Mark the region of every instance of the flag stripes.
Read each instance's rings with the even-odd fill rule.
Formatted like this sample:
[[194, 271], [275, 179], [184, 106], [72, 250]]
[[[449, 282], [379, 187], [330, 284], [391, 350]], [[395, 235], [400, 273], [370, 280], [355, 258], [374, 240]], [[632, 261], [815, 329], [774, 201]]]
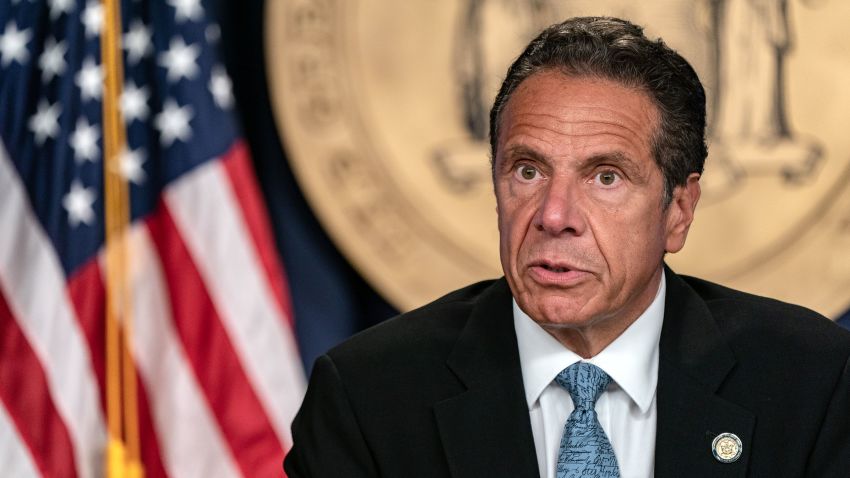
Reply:
[[[83, 477], [94, 476], [95, 470], [101, 467], [101, 449], [105, 436], [105, 422], [89, 352], [66, 292], [64, 277], [55, 252], [25, 200], [24, 189], [5, 151], [4, 145], [0, 145], [0, 203], [5, 206], [0, 208], [0, 242], [0, 290], [5, 295], [9, 310], [16, 319], [21, 319], [17, 323], [43, 369], [49, 394], [69, 433], [74, 448], [78, 474]], [[28, 274], [15, 274], [26, 270]], [[15, 230], [15, 235], [5, 232]]]
[[[240, 475], [231, 451], [227, 445], [193, 369], [187, 358], [172, 318], [171, 306], [161, 262], [146, 226], [136, 226], [131, 235], [132, 264], [131, 270], [134, 292], [134, 316], [150, 318], [135, 323], [133, 346], [139, 373], [151, 412], [151, 419], [160, 447], [163, 466], [170, 477], [231, 477]], [[143, 434], [142, 439], [143, 454], [155, 444]]]
[[165, 471], [160, 452], [161, 447], [161, 443], [156, 432], [151, 415], [151, 410], [147, 391], [144, 383], [138, 372], [138, 363], [137, 366], [137, 399], [140, 441], [140, 454], [144, 468], [145, 478], [165, 478], [169, 475]]
[[[18, 429], [12, 421], [3, 404], [3, 400], [0, 400], [0, 463], [3, 463], [3, 467], [4, 475], [9, 478], [24, 478], [36, 476], [40, 474], [44, 474], [48, 476], [62, 476], [57, 474], [47, 475], [44, 471], [44, 465], [39, 469], [37, 468], [33, 458], [26, 446], [25, 447], [23, 438], [18, 434]], [[73, 474], [73, 467], [70, 469]]]
[[[273, 429], [264, 415], [243, 413], [248, 410], [263, 410], [248, 379], [212, 300], [169, 211], [165, 208], [146, 221], [153, 242], [161, 261], [175, 326], [187, 358], [209, 403], [211, 409], [221, 427], [223, 436], [233, 450], [245, 450], [237, 456], [236, 460], [243, 473], [248, 476], [253, 472], [261, 476], [270, 476], [270, 464], [278, 471], [283, 458], [282, 446], [277, 442]], [[208, 318], [200, 328], [196, 319], [199, 315]]]
[[[237, 195], [251, 167], [242, 145], [238, 145], [220, 161], [209, 162], [184, 176], [167, 189], [159, 209], [134, 228], [131, 238], [134, 316], [146, 319], [134, 322], [133, 349], [140, 377], [138, 387], [143, 459], [147, 477], [166, 476], [192, 477], [279, 476], [282, 459], [290, 441], [288, 428], [303, 393], [303, 373], [297, 360], [297, 349], [289, 326], [287, 298], [266, 279], [273, 269], [262, 260], [259, 243], [271, 248], [267, 230], [250, 225], [252, 216], [240, 206], [255, 199]], [[0, 452], [13, 458], [24, 477], [35, 467], [37, 476], [100, 476], [105, 438], [103, 415], [103, 255], [81, 266], [64, 287], [55, 253], [22, 198], [23, 188], [5, 153], [0, 148], [0, 202], [19, 206], [0, 208], [0, 222], [16, 223], [16, 236], [0, 235], [0, 319], [0, 336], [3, 346], [0, 356], [0, 399], [15, 430], [6, 433]], [[38, 269], [38, 286], [28, 282], [36, 279], [10, 278], [5, 272], [21, 267], [16, 260]], [[208, 190], [224, 191], [206, 202], [190, 201], [191, 196]], [[236, 262], [221, 257], [233, 258], [233, 247], [255, 254], [240, 253]], [[80, 377], [90, 392], [79, 398]], [[74, 379], [51, 382], [49, 373]], [[205, 217], [217, 217], [217, 225], [203, 223]], [[51, 318], [46, 323], [21, 317]], [[34, 288], [40, 292], [37, 298], [26, 292]], [[32, 328], [29, 334], [21, 329], [21, 323]], [[11, 304], [7, 304], [6, 295], [17, 297]]]
[[[102, 265], [105, 260], [96, 257], [80, 268], [68, 282], [69, 293], [92, 355], [92, 363], [100, 390], [101, 407], [104, 411], [106, 407], [105, 386], [105, 314], [105, 294]], [[163, 478], [168, 476], [165, 471], [161, 459], [157, 437], [152, 424], [147, 396], [144, 384], [137, 376], [137, 395], [140, 433], [142, 441], [142, 454], [146, 478]]]
[[106, 358], [105, 315], [105, 291], [99, 262], [95, 257], [79, 269], [68, 281], [68, 289], [70, 300], [73, 305], [79, 323], [89, 348], [93, 371], [99, 387], [100, 401], [102, 409], [106, 410], [105, 362]]
[[243, 142], [238, 142], [223, 158], [222, 164], [227, 171], [227, 177], [230, 181], [230, 186], [244, 216], [245, 225], [250, 234], [268, 283], [279, 306], [288, 327], [293, 327], [293, 311], [286, 281], [280, 261], [277, 257], [277, 252], [272, 233], [267, 221], [264, 205], [249, 157], [248, 150]]
[[[39, 470], [46, 476], [76, 476], [74, 465], [74, 451], [68, 432], [51, 399], [45, 375], [38, 359], [11, 313], [4, 295], [0, 291], [0, 400], [16, 423], [21, 438], [32, 452], [32, 456]], [[23, 446], [16, 446], [21, 449], [16, 455], [23, 453]], [[23, 460], [24, 456], [17, 456], [15, 461]], [[41, 423], [38, 427], [27, 425]], [[8, 440], [16, 438], [9, 435]], [[13, 446], [15, 442], [6, 442]]]
[[[238, 166], [227, 168], [221, 165], [246, 163], [247, 158], [237, 147], [224, 156], [221, 161], [209, 163], [193, 171], [177, 182], [165, 195], [167, 205], [180, 229], [181, 234], [204, 282], [210, 290], [211, 298], [235, 350], [244, 363], [248, 379], [256, 391], [267, 413], [273, 417], [272, 424], [280, 441], [284, 443], [292, 442], [286, 416], [294, 416], [301, 397], [291, 391], [304, 389], [297, 352], [291, 333], [287, 334], [288, 324], [280, 319], [280, 303], [271, 299], [276, 295], [264, 277], [263, 268], [256, 254], [249, 254], [255, 250], [242, 215], [229, 183], [234, 182], [232, 173], [243, 173], [247, 168]], [[203, 202], [190, 200], [204, 190], [215, 190], [220, 192]]]
[[[146, 478], [191, 477], [282, 476], [281, 462], [291, 443], [289, 427], [303, 396], [305, 381], [293, 330], [292, 307], [248, 151], [234, 119], [231, 83], [217, 55], [218, 29], [201, 1], [116, 0], [105, 7], [100, 0], [25, 0], [0, 4], [0, 210], [0, 476], [93, 477], [139, 469], [122, 465], [122, 450], [134, 454], [137, 427], [141, 459]], [[126, 252], [129, 305], [113, 315], [125, 336], [129, 363], [107, 354], [107, 292], [121, 283], [123, 268], [106, 259], [119, 248]], [[106, 231], [107, 189], [103, 179], [114, 177], [128, 189], [130, 224]], [[122, 121], [127, 144], [105, 156], [107, 137], [114, 139], [116, 114]], [[107, 371], [116, 365], [127, 371], [130, 382], [107, 383]], [[118, 62], [102, 63], [101, 47], [116, 50]], [[107, 422], [107, 394], [112, 415], [125, 422]], [[103, 81], [123, 77], [123, 85]], [[120, 3], [121, 16], [109, 14]]]

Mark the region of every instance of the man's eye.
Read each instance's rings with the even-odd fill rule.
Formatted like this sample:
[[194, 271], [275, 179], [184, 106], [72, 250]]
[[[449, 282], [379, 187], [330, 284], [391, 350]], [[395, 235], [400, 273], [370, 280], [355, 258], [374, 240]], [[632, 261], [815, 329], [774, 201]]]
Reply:
[[597, 174], [597, 179], [602, 185], [609, 186], [613, 185], [620, 178], [618, 174], [613, 171], [609, 170], [607, 171], [603, 171]]
[[535, 179], [538, 175], [538, 171], [535, 167], [528, 165], [519, 165], [516, 170], [520, 178], [527, 180], [531, 180]]

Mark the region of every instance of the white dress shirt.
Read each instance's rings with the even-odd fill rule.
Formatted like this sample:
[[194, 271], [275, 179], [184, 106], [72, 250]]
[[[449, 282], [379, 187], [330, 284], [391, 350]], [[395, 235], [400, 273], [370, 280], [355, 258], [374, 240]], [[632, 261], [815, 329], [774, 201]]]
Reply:
[[[598, 400], [595, 407], [601, 424], [612, 445], [620, 468], [621, 478], [648, 478], [653, 477], [656, 429], [656, 392], [658, 376], [659, 342], [664, 313], [666, 285], [663, 273], [659, 288], [653, 301], [640, 317], [616, 339], [597, 355], [585, 361], [600, 367], [612, 378], [612, 382]], [[574, 407], [570, 394], [553, 380], [566, 367], [584, 359], [565, 347], [524, 313], [514, 300], [513, 314], [525, 391], [541, 478], [555, 478], [560, 443], [566, 421]]]

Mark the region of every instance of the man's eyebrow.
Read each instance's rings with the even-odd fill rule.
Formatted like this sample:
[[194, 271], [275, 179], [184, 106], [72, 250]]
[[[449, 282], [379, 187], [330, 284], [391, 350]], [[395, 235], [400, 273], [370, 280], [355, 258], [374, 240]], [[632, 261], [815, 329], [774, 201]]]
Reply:
[[596, 154], [585, 159], [579, 164], [579, 169], [585, 170], [593, 168], [601, 164], [609, 164], [618, 168], [635, 181], [639, 181], [645, 179], [645, 173], [633, 159], [624, 153], [618, 151], [614, 151], [609, 153]]
[[519, 144], [506, 147], [504, 155], [506, 158], [525, 157], [534, 160], [543, 162], [547, 161], [545, 156], [537, 151], [523, 144]]
[[631, 158], [621, 151], [613, 151], [610, 152], [595, 154], [584, 159], [580, 163], [581, 167], [594, 166], [605, 163], [620, 167], [624, 165], [634, 164], [634, 162]]

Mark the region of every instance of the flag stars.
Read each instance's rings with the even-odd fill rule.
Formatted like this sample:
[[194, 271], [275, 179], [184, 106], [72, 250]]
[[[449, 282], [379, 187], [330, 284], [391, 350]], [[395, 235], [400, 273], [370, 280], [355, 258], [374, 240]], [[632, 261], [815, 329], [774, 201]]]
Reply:
[[222, 109], [228, 109], [233, 105], [232, 86], [232, 82], [223, 67], [217, 66], [212, 69], [208, 87], [217, 106]]
[[26, 47], [32, 36], [30, 29], [18, 30], [16, 23], [10, 20], [7, 24], [4, 31], [0, 36], [0, 64], [5, 67], [14, 61], [22, 64], [27, 61], [29, 53]]
[[152, 50], [152, 35], [151, 30], [147, 27], [139, 20], [134, 20], [131, 24], [128, 31], [123, 36], [123, 45], [127, 52], [127, 61], [131, 64], [136, 64], [143, 58], [150, 54]]
[[210, 23], [205, 30], [205, 37], [208, 43], [217, 43], [220, 39], [220, 27], [214, 23]]
[[77, 163], [81, 163], [85, 161], [96, 162], [100, 153], [97, 143], [100, 136], [100, 132], [97, 125], [90, 125], [85, 118], [79, 118], [75, 129], [71, 135], [69, 143], [74, 152], [74, 156]]
[[125, 122], [129, 125], [133, 120], [145, 121], [149, 115], [148, 101], [150, 97], [148, 87], [144, 86], [140, 88], [133, 83], [127, 83], [120, 97], [120, 106]]
[[171, 82], [179, 81], [182, 78], [193, 79], [198, 73], [198, 67], [196, 61], [200, 54], [199, 46], [195, 45], [186, 45], [182, 38], [178, 37], [173, 37], [170, 42], [169, 49], [159, 55], [159, 64], [167, 69], [167, 80]]
[[72, 181], [69, 192], [63, 197], [62, 204], [68, 214], [69, 223], [72, 227], [76, 227], [81, 223], [91, 226], [94, 222], [95, 216], [93, 206], [96, 199], [96, 195], [94, 189], [84, 187], [80, 181], [76, 179]]
[[51, 37], [46, 40], [45, 44], [45, 48], [39, 59], [39, 66], [42, 72], [42, 81], [45, 83], [49, 82], [52, 78], [63, 74], [66, 68], [66, 63], [64, 57], [67, 51], [67, 46], [64, 41], [57, 43], [55, 39]]
[[134, 184], [139, 185], [143, 184], [146, 180], [147, 176], [142, 166], [145, 161], [142, 152], [142, 148], [134, 150], [125, 149], [119, 157], [118, 166], [118, 171], [121, 176]]
[[50, 19], [55, 20], [63, 13], [70, 13], [74, 5], [75, 0], [48, 0], [50, 13]]
[[192, 133], [189, 123], [194, 114], [190, 106], [188, 105], [180, 107], [173, 99], [169, 98], [165, 103], [162, 112], [157, 115], [154, 120], [155, 128], [159, 131], [161, 144], [165, 147], [171, 146], [176, 139], [185, 142], [191, 137]]
[[83, 101], [95, 99], [100, 99], [102, 91], [104, 75], [103, 71], [100, 65], [95, 63], [93, 57], [89, 57], [84, 60], [81, 70], [77, 74], [75, 78], [75, 82], [81, 91], [81, 96]]
[[85, 28], [86, 39], [99, 35], [102, 29], [104, 16], [103, 11], [103, 6], [101, 2], [97, 0], [90, 0], [83, 11], [81, 20]]
[[200, 0], [167, 0], [167, 3], [175, 9], [175, 19], [179, 22], [184, 22], [188, 20], [195, 21], [200, 20], [203, 14], [203, 10], [200, 4]]
[[61, 113], [61, 105], [58, 103], [50, 105], [46, 100], [42, 99], [37, 108], [37, 112], [31, 117], [28, 125], [30, 129], [34, 134], [36, 143], [40, 146], [44, 144], [45, 140], [48, 138], [54, 139], [60, 130], [58, 120]]

